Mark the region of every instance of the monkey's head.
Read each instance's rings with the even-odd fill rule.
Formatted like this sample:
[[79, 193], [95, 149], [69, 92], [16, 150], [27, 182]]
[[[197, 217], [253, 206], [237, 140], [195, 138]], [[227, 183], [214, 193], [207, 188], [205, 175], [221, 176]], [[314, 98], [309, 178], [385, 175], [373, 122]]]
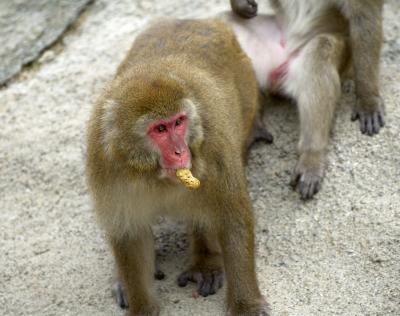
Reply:
[[159, 176], [175, 178], [176, 169], [191, 168], [192, 161], [191, 146], [197, 146], [202, 140], [202, 131], [199, 117], [194, 103], [186, 92], [183, 82], [167, 74], [154, 76], [148, 73], [140, 74], [136, 73], [130, 77], [122, 76], [115, 80], [109, 90], [108, 96], [103, 104], [101, 120], [105, 155], [112, 160], [122, 162], [125, 166], [136, 172], [157, 172]]

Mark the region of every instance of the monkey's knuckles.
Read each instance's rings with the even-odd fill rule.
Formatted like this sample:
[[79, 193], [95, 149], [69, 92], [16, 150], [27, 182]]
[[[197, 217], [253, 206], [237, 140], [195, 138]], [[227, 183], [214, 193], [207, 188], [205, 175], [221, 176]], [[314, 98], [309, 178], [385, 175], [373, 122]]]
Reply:
[[223, 285], [223, 273], [222, 269], [216, 269], [212, 270], [204, 269], [193, 267], [180, 274], [177, 281], [179, 286], [182, 287], [186, 286], [190, 282], [197, 283], [198, 294], [204, 297], [215, 294]]
[[381, 97], [373, 97], [367, 100], [358, 99], [356, 103], [356, 107], [353, 111], [351, 118], [352, 121], [359, 120], [360, 128], [361, 133], [370, 136], [372, 136], [379, 133], [380, 129], [386, 124], [384, 119], [385, 113], [384, 103]]
[[301, 198], [301, 199], [306, 200], [311, 199], [315, 194], [319, 192], [319, 191], [321, 187], [322, 179], [323, 178], [319, 177], [310, 176], [304, 180], [299, 182], [299, 191]]
[[258, 5], [255, 0], [246, 0], [248, 1], [243, 1], [239, 4], [238, 8], [239, 12], [238, 12], [242, 17], [247, 18], [251, 18], [257, 15]]
[[291, 178], [290, 185], [295, 189], [297, 188], [300, 195], [301, 199], [306, 200], [310, 199], [317, 193], [318, 193], [321, 188], [323, 177], [323, 166], [319, 166], [309, 167], [305, 166], [303, 163], [299, 162], [296, 167], [293, 173]]

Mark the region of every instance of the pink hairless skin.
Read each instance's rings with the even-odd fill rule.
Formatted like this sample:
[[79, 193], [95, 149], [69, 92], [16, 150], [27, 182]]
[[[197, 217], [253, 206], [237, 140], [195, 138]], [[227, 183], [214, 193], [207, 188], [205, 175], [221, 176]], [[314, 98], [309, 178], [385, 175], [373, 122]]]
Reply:
[[157, 147], [159, 149], [161, 157], [160, 162], [162, 169], [162, 175], [172, 178], [176, 177], [175, 173], [177, 169], [181, 169], [190, 168], [191, 162], [191, 156], [189, 148], [185, 140], [187, 132], [188, 122], [188, 118], [185, 112], [181, 112], [167, 119], [162, 119], [155, 121], [149, 125], [147, 133], [150, 138]]

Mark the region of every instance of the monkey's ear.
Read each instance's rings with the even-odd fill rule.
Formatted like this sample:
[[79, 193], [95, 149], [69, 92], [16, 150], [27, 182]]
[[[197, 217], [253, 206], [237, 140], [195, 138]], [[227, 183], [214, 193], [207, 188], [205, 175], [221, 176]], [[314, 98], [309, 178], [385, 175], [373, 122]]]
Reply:
[[195, 102], [188, 98], [184, 99], [183, 98], [182, 104], [183, 102], [183, 108], [186, 112], [189, 119], [188, 140], [189, 144], [193, 145], [196, 143], [200, 143], [204, 140], [203, 125], [199, 114], [198, 107]]
[[115, 111], [118, 105], [117, 102], [110, 98], [108, 98], [103, 101], [102, 106], [102, 114], [100, 118], [101, 127], [103, 131], [105, 131], [109, 130], [114, 126], [115, 126], [116, 115], [116, 111]]
[[113, 151], [114, 145], [119, 134], [116, 124], [116, 112], [115, 110], [118, 105], [114, 100], [110, 99], [105, 99], [101, 104], [101, 113], [99, 123], [102, 137], [101, 142], [103, 146], [104, 153], [106, 157], [111, 158]]

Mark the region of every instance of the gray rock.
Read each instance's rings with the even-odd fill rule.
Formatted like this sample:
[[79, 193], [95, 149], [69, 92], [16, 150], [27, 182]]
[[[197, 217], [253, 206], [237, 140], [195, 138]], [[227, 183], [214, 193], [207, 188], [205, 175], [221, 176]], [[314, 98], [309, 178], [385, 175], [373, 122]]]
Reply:
[[57, 40], [63, 33], [71, 23], [75, 21], [83, 9], [92, 0], [37, 0], [33, 1], [25, 0], [16, 0], [12, 1], [0, 0], [0, 36], [1, 40], [0, 51], [0, 84], [2, 84], [20, 71], [22, 66], [36, 59], [43, 50]]

